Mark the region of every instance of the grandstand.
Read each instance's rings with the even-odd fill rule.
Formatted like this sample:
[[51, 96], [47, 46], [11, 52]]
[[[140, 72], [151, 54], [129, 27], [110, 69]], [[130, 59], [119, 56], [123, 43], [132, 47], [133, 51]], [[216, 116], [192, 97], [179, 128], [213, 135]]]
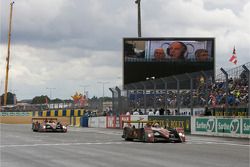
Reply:
[[[116, 86], [116, 89], [112, 89], [113, 99], [113, 111], [117, 114], [122, 114], [128, 111], [141, 110], [143, 114], [148, 114], [149, 110], [157, 111], [161, 109], [165, 110], [164, 114], [181, 115], [195, 115], [206, 114], [205, 111], [210, 111], [209, 114], [220, 116], [245, 116], [249, 115], [249, 76], [250, 62], [226, 71], [222, 67], [220, 73], [214, 77], [213, 71], [202, 71], [193, 73], [189, 73], [151, 80], [140, 82], [124, 85], [124, 92]], [[118, 95], [117, 91], [123, 92]]]

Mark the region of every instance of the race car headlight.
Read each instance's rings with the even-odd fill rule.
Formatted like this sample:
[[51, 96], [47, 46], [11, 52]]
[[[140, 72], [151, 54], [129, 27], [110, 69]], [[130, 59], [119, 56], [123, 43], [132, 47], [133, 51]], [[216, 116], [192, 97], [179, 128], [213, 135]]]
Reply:
[[46, 126], [43, 126], [43, 129], [46, 129]]
[[153, 136], [150, 134], [148, 134], [149, 139], [151, 137]]
[[66, 129], [66, 126], [63, 126], [63, 129]]
[[184, 137], [185, 135], [183, 133], [179, 133], [179, 137], [180, 136]]

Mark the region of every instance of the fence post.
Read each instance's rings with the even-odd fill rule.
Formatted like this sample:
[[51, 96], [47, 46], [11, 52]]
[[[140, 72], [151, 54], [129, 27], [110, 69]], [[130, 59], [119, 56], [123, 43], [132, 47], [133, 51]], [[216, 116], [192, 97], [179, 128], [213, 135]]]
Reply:
[[166, 113], [167, 109], [167, 81], [162, 78], [159, 79], [164, 83], [165, 94], [164, 95], [164, 108], [166, 114], [167, 112]]
[[147, 105], [145, 104], [147, 103], [146, 100], [146, 86], [144, 82], [141, 82], [141, 83], [143, 86], [143, 93], [144, 107], [144, 114], [146, 114]]
[[118, 95], [118, 100], [117, 98], [118, 102], [118, 109], [116, 113], [117, 117], [118, 115], [119, 117], [122, 112], [121, 109], [122, 103], [121, 96], [121, 92], [120, 88], [116, 86], [115, 90], [117, 91]]
[[191, 112], [191, 116], [193, 116], [193, 79], [187, 72], [186, 74], [190, 80], [190, 101], [191, 99], [190, 104]]
[[150, 81], [153, 85], [154, 93], [153, 103], [154, 113], [156, 110], [156, 83], [154, 82], [154, 78], [153, 80], [149, 80], [149, 83]]
[[[111, 90], [112, 96], [112, 111], [114, 114], [115, 108], [115, 101], [114, 92], [111, 87], [110, 89], [109, 87], [110, 92]], [[102, 110], [102, 112], [103, 112], [103, 111]]]
[[[226, 78], [226, 84], [225, 82], [226, 86], [226, 101], [225, 108], [227, 113], [228, 111], [228, 73], [222, 68], [220, 68], [220, 69], [225, 76]], [[223, 115], [224, 115], [224, 114], [223, 113]]]
[[178, 114], [180, 114], [180, 109], [179, 100], [180, 86], [179, 79], [175, 76], [172, 77], [176, 80], [177, 84], [177, 91], [176, 102]]
[[135, 106], [134, 106], [136, 109], [137, 105], [137, 88], [136, 84], [132, 84], [132, 85], [135, 89], [135, 97], [134, 95], [135, 99]]
[[248, 116], [250, 116], [250, 106], [249, 102], [250, 94], [250, 70], [244, 65], [241, 67], [245, 68], [243, 69], [247, 71], [248, 87], [248, 101], [247, 105], [248, 109]]
[[205, 98], [206, 102], [206, 106], [208, 107], [208, 97], [209, 99], [208, 90], [208, 82], [209, 76], [208, 78], [207, 74], [203, 71], [200, 72], [204, 75], [205, 79], [205, 94], [206, 98], [205, 96], [206, 100]]

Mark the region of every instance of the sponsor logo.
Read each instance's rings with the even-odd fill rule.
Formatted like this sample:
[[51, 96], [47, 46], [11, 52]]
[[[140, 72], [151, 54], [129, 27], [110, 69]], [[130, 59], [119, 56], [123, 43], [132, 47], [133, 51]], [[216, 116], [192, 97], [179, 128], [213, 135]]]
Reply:
[[209, 119], [207, 122], [207, 130], [208, 132], [212, 132], [214, 130], [215, 126], [215, 120], [213, 119]]
[[215, 129], [215, 119], [209, 118], [211, 119], [197, 119], [196, 122], [196, 131], [211, 132], [213, 132]]
[[230, 129], [231, 133], [235, 133], [239, 130], [240, 124], [239, 120], [237, 119], [235, 119], [231, 121], [230, 125]]
[[144, 120], [144, 117], [138, 117], [140, 118], [136, 121], [140, 121]]

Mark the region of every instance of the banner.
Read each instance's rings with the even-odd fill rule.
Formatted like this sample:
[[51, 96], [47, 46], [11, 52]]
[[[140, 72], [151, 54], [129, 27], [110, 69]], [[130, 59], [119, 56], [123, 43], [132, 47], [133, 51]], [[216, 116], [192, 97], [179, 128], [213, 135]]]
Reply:
[[160, 124], [160, 126], [168, 128], [179, 128], [179, 127], [184, 129], [185, 132], [191, 132], [191, 117], [189, 116], [148, 116], [148, 120], [153, 121], [154, 121]]
[[215, 132], [215, 119], [213, 118], [196, 118], [195, 123], [195, 130], [198, 132]]
[[249, 135], [250, 133], [250, 119], [242, 119], [242, 133], [245, 134]]
[[106, 128], [116, 128], [116, 116], [106, 116]]
[[217, 132], [220, 133], [235, 133], [240, 134], [240, 130], [241, 126], [240, 119], [217, 119]]
[[250, 118], [239, 118], [241, 117], [235, 118], [225, 118], [219, 117], [221, 118], [210, 116], [212, 117], [192, 117], [191, 122], [191, 134], [209, 135], [216, 136], [238, 137], [246, 138], [250, 138]]

